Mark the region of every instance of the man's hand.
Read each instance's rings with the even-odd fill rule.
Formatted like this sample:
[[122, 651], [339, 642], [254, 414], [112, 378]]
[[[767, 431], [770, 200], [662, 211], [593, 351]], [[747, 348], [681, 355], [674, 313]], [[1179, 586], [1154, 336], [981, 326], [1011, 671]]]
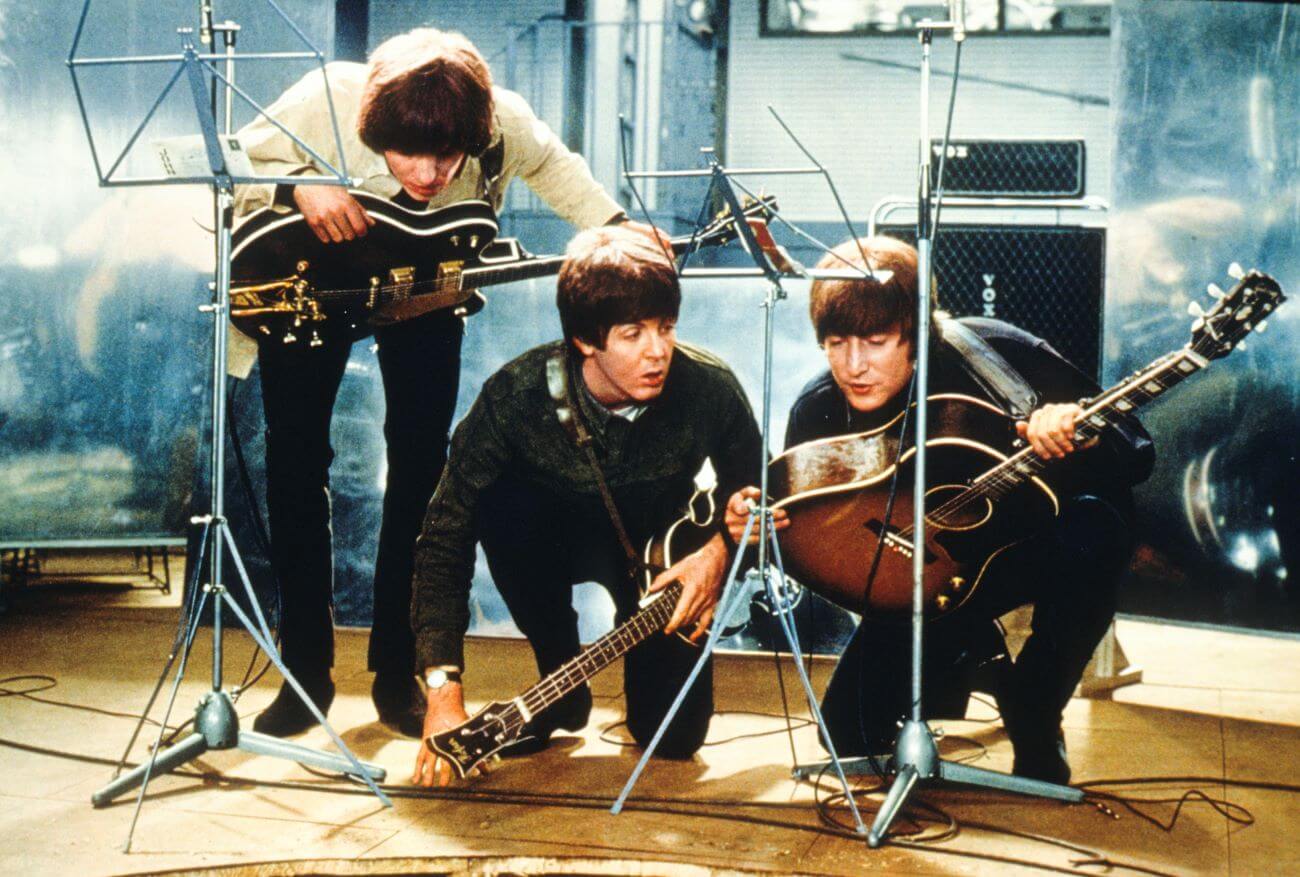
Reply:
[[[743, 536], [751, 505], [759, 500], [761, 493], [758, 487], [744, 487], [729, 498], [725, 511], [724, 521], [734, 543], [738, 544]], [[774, 529], [779, 530], [789, 526], [789, 516], [785, 509], [777, 509], [772, 512], [772, 521]], [[751, 530], [749, 544], [756, 544], [762, 532], [757, 520]]]
[[350, 241], [365, 235], [375, 221], [348, 191], [340, 187], [320, 185], [300, 185], [293, 188], [293, 198], [309, 227], [323, 243]]
[[720, 596], [727, 562], [727, 549], [720, 533], [715, 535], [704, 547], [686, 557], [655, 578], [649, 589], [652, 593], [665, 588], [675, 580], [682, 581], [683, 591], [664, 630], [667, 635], [692, 622], [696, 627], [689, 640], [696, 641], [707, 632]]
[[415, 786], [448, 786], [454, 773], [451, 764], [431, 751], [425, 741], [432, 735], [464, 723], [469, 717], [464, 707], [462, 686], [454, 681], [427, 693], [427, 704], [421, 740], [411, 781]]
[[672, 245], [670, 236], [656, 227], [640, 222], [629, 219], [619, 223], [622, 227], [638, 233], [648, 238], [653, 245], [664, 249], [671, 259]]
[[1044, 459], [1062, 458], [1081, 448], [1090, 447], [1096, 443], [1096, 436], [1085, 445], [1076, 445], [1074, 439], [1076, 423], [1083, 410], [1079, 405], [1071, 403], [1046, 404], [1032, 412], [1028, 422], [1022, 421], [1015, 423], [1019, 436], [1027, 441], [1037, 455]]

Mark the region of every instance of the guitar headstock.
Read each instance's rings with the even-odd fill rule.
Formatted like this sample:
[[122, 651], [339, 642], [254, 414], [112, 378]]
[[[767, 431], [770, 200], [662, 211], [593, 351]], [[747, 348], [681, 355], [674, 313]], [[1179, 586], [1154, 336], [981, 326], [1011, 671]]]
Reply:
[[500, 750], [517, 739], [521, 725], [512, 727], [505, 721], [512, 704], [494, 701], [461, 725], [427, 737], [424, 742], [428, 748], [451, 765], [460, 779], [464, 779]]
[[[681, 236], [672, 240], [674, 250], [679, 253], [694, 241], [697, 246], [718, 246], [736, 239], [739, 234], [735, 221], [729, 209], [724, 209], [718, 213], [712, 221], [693, 236]], [[771, 217], [778, 208], [776, 197], [768, 195], [755, 199], [747, 197], [742, 204], [742, 212], [746, 222], [765, 221]]]
[[1238, 346], [1244, 346], [1243, 339], [1254, 330], [1263, 331], [1265, 318], [1286, 298], [1276, 280], [1256, 270], [1244, 272], [1234, 263], [1228, 273], [1238, 281], [1225, 293], [1212, 283], [1209, 288], [1211, 296], [1217, 299], [1209, 310], [1204, 310], [1199, 302], [1193, 302], [1188, 311], [1196, 317], [1192, 327], [1192, 336], [1188, 346], [1198, 354], [1208, 359], [1222, 358]]

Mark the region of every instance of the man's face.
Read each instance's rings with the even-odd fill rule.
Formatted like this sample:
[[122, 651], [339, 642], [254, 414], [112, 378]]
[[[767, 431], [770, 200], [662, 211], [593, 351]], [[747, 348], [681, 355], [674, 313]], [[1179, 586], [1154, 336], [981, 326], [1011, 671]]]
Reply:
[[868, 336], [827, 336], [823, 344], [833, 378], [852, 409], [863, 412], [875, 411], [885, 405], [905, 388], [913, 373], [911, 342], [903, 338], [897, 327], [888, 331]]
[[408, 154], [389, 149], [384, 151], [384, 157], [392, 174], [411, 198], [426, 203], [447, 187], [460, 171], [465, 161], [465, 154], [460, 152], [443, 155], [423, 154]]
[[643, 404], [657, 398], [663, 389], [675, 345], [675, 319], [654, 317], [634, 323], [617, 324], [610, 329], [603, 351], [577, 338], [574, 342], [584, 357], [582, 372], [587, 388], [602, 405], [613, 407], [628, 404]]

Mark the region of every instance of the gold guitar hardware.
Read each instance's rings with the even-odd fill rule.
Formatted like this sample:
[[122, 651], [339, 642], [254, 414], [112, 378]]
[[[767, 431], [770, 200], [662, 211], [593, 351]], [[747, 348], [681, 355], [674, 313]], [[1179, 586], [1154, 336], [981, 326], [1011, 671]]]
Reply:
[[439, 287], [443, 286], [445, 281], [453, 280], [457, 289], [460, 288], [461, 281], [460, 279], [463, 272], [463, 268], [465, 264], [464, 260], [452, 260], [439, 264], [435, 278], [439, 281]]
[[[311, 284], [303, 275], [310, 265], [304, 259], [295, 265], [296, 273], [288, 278], [257, 284], [240, 284], [231, 286], [231, 317], [246, 317], [265, 314], [301, 313], [307, 308], [308, 294], [311, 290]], [[259, 324], [259, 330], [270, 335], [270, 329], [264, 324]], [[313, 308], [316, 302], [310, 301]]]
[[415, 281], [415, 268], [408, 266], [389, 269], [388, 280], [391, 288], [391, 292], [394, 299], [405, 299], [410, 297]]
[[951, 599], [946, 595], [940, 595], [936, 596], [935, 604], [937, 609], [941, 611], [945, 611], [951, 606]]
[[963, 577], [959, 576], [955, 576], [951, 578], [950, 583], [952, 590], [959, 593], [964, 589], [967, 583]]

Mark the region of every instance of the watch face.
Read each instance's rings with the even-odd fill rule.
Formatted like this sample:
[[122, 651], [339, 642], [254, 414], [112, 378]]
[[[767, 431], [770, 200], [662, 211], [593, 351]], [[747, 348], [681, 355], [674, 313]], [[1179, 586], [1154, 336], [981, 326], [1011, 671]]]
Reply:
[[447, 671], [439, 669], [428, 672], [426, 676], [426, 685], [431, 688], [439, 688], [445, 685], [449, 680], [449, 675]]

